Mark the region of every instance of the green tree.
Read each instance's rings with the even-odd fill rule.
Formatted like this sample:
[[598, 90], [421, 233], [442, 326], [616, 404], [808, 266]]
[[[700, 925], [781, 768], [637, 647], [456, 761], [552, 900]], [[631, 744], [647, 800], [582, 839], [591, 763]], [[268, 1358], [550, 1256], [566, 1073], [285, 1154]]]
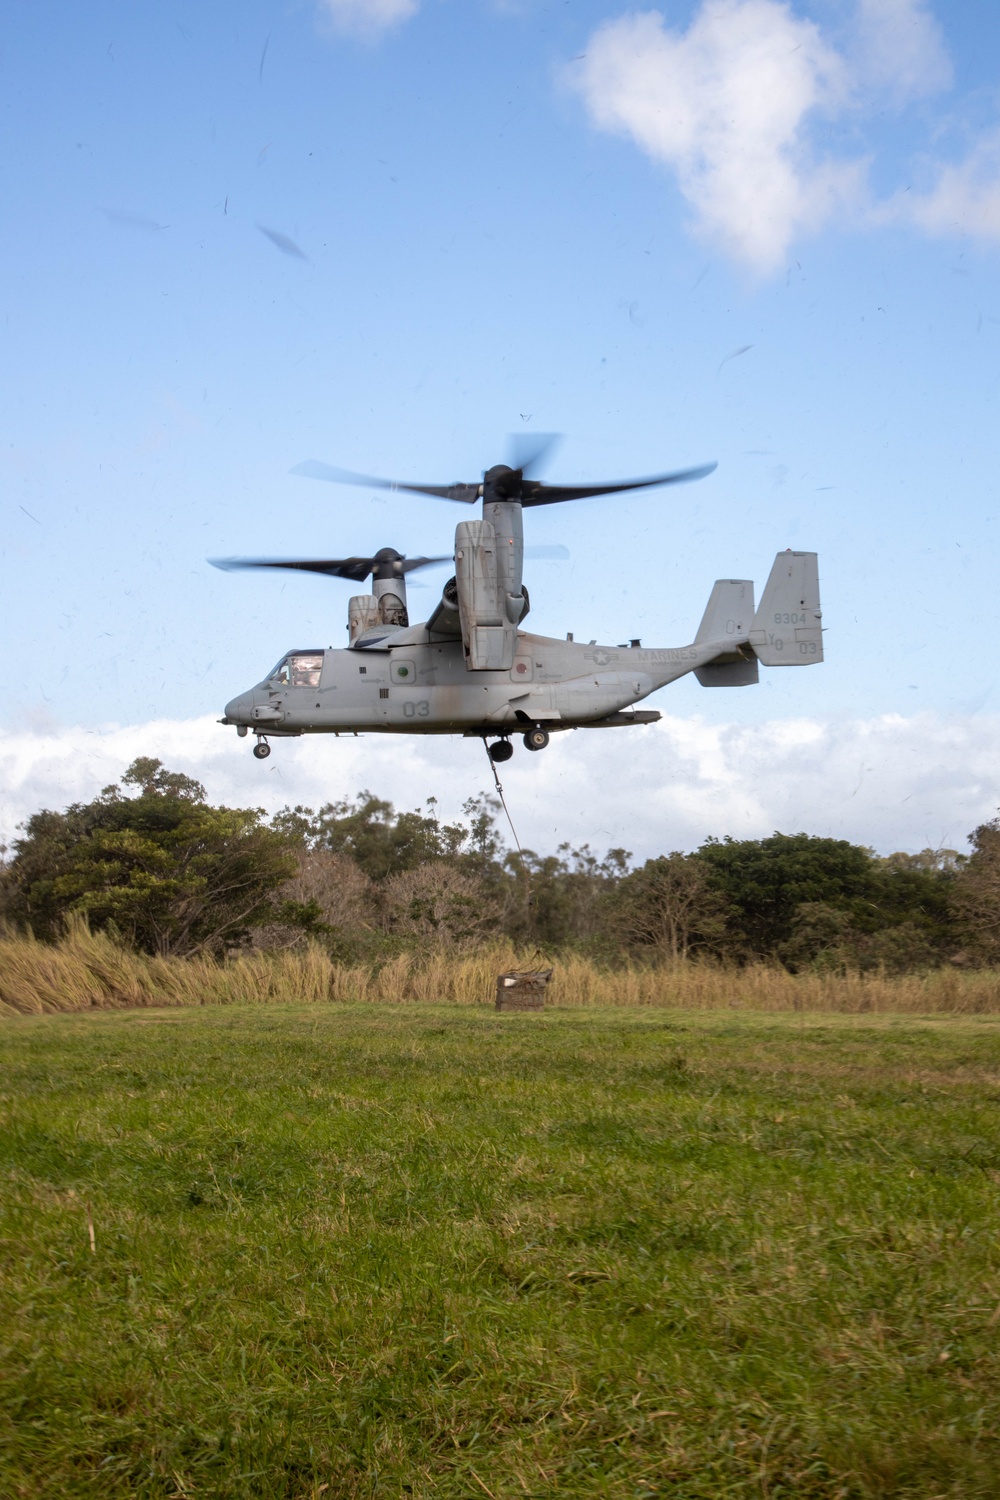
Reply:
[[951, 877], [955, 875], [964, 868], [969, 857], [949, 848], [935, 849], [926, 848], [915, 855], [898, 851], [878, 861], [884, 868], [905, 871], [914, 871]]
[[[200, 782], [182, 773], [168, 771], [158, 759], [150, 757], [137, 757], [121, 777], [121, 785], [137, 789], [143, 796], [165, 795], [201, 803], [205, 802], [205, 788]], [[117, 788], [112, 786], [105, 789], [105, 796], [114, 800], [117, 794]]]
[[328, 804], [317, 813], [304, 806], [286, 809], [273, 821], [307, 856], [322, 852], [351, 861], [375, 887], [375, 901], [381, 903], [383, 927], [397, 935], [450, 934], [452, 940], [469, 940], [474, 933], [503, 932], [517, 940], [555, 945], [590, 942], [600, 927], [600, 903], [627, 868], [629, 856], [625, 850], [611, 850], [602, 858], [585, 846], [577, 850], [563, 843], [555, 855], [542, 856], [529, 849], [520, 853], [507, 849], [498, 824], [503, 804], [489, 792], [464, 801], [461, 821], [446, 823], [438, 819], [435, 798], [428, 798], [424, 809], [404, 813], [365, 790], [352, 799]]
[[608, 920], [623, 944], [677, 962], [685, 960], [696, 950], [708, 951], [718, 948], [726, 933], [726, 899], [712, 884], [712, 869], [698, 856], [675, 852], [652, 859], [620, 880], [608, 903]]
[[710, 869], [712, 885], [725, 897], [729, 910], [727, 944], [736, 957], [772, 957], [791, 936], [797, 908], [804, 903], [818, 903], [841, 908], [866, 897], [873, 863], [869, 851], [844, 841], [803, 834], [787, 835], [778, 833], [760, 840], [709, 839], [697, 852]]
[[977, 827], [970, 836], [973, 851], [964, 867], [955, 877], [952, 889], [952, 907], [958, 930], [976, 960], [990, 965], [1000, 963], [1000, 819], [996, 818]]
[[397, 873], [385, 881], [380, 889], [382, 922], [387, 933], [440, 945], [456, 944], [469, 945], [486, 940], [495, 935], [500, 912], [496, 898], [482, 878], [452, 862], [437, 860]]
[[602, 859], [586, 844], [576, 849], [564, 842], [555, 855], [541, 856], [526, 848], [522, 856], [511, 852], [506, 857], [507, 887], [504, 928], [515, 940], [553, 946], [591, 947], [604, 938], [604, 902], [627, 868], [630, 854], [623, 849], [612, 849]]
[[896, 971], [926, 968], [945, 959], [956, 948], [956, 933], [952, 910], [952, 891], [966, 858], [950, 850], [926, 851], [914, 856], [892, 855], [885, 859], [874, 859], [866, 902], [861, 909], [856, 924], [874, 940], [863, 950], [870, 956], [866, 961]]
[[[398, 812], [391, 803], [364, 790], [354, 799], [328, 804], [317, 813], [303, 805], [284, 809], [272, 822], [298, 849], [299, 874], [287, 887], [288, 894], [311, 892], [323, 917], [325, 940], [333, 953], [348, 961], [377, 958], [423, 942], [467, 943], [504, 930], [504, 913], [512, 903], [515, 881], [504, 865], [505, 848], [496, 823], [501, 804], [486, 792], [463, 803], [463, 822], [444, 823], [438, 818], [436, 798], [428, 797], [425, 810]], [[265, 943], [279, 935], [272, 926], [263, 936]], [[294, 940], [294, 934], [284, 933], [283, 942]]]
[[[762, 840], [709, 840], [698, 852], [711, 868], [713, 883], [730, 905], [725, 949], [736, 958], [781, 957], [797, 968], [824, 953], [852, 954], [861, 967], [884, 961], [894, 967], [922, 967], [945, 954], [951, 941], [949, 896], [958, 858], [949, 851], [918, 856], [894, 855], [881, 861], [870, 850], [845, 841], [802, 834], [776, 834]], [[877, 934], [905, 927], [890, 940], [874, 941]]]
[[435, 798], [428, 799], [428, 812], [396, 812], [392, 804], [366, 790], [354, 798], [327, 804], [317, 812], [301, 806], [285, 810], [274, 819], [275, 828], [304, 847], [349, 857], [370, 879], [378, 881], [433, 860], [456, 857], [471, 836], [468, 827], [442, 824], [435, 815]]
[[781, 945], [780, 955], [785, 964], [794, 971], [807, 967], [822, 971], [863, 971], [879, 969], [890, 974], [929, 968], [940, 962], [942, 954], [928, 925], [912, 919], [896, 920], [878, 928], [862, 929], [856, 924], [849, 910], [821, 903], [801, 903], [793, 917], [791, 937]]
[[296, 871], [295, 855], [286, 836], [264, 824], [262, 811], [208, 806], [199, 782], [164, 769], [159, 761], [141, 757], [123, 775], [122, 787], [139, 791], [134, 797], [111, 785], [93, 803], [73, 805], [64, 812], [42, 811], [28, 819], [7, 871], [7, 913], [47, 940], [58, 937], [67, 914], [83, 913], [95, 928], [112, 928], [142, 950], [167, 955], [222, 950], [245, 939], [250, 929], [276, 917], [309, 929], [320, 917], [314, 903], [276, 902], [275, 893]]

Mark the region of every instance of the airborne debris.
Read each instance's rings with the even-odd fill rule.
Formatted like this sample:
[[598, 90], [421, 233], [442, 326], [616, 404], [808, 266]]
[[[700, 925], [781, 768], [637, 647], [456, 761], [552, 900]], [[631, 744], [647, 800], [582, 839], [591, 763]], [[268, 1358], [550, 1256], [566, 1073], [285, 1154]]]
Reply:
[[717, 375], [721, 372], [722, 368], [729, 362], [741, 356], [752, 349], [755, 346], [751, 344], [739, 347], [723, 358], [717, 370]]
[[299, 246], [288, 236], [278, 231], [273, 230], [259, 223], [256, 227], [284, 254], [304, 260], [308, 260], [308, 258]]

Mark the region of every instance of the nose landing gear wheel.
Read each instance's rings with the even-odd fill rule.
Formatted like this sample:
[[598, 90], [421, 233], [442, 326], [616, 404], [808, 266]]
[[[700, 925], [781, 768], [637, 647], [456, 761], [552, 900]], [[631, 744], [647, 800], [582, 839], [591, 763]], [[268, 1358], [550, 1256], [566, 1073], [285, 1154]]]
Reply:
[[488, 747], [488, 752], [493, 762], [498, 763], [504, 762], [510, 759], [513, 754], [513, 747], [509, 740], [502, 739], [495, 742]]
[[262, 760], [267, 758], [271, 752], [271, 748], [267, 742], [263, 740], [259, 740], [257, 744], [253, 747], [253, 755], [258, 759]]
[[523, 737], [523, 743], [528, 750], [537, 752], [547, 747], [550, 737], [546, 730], [539, 728], [534, 728], [525, 733]]

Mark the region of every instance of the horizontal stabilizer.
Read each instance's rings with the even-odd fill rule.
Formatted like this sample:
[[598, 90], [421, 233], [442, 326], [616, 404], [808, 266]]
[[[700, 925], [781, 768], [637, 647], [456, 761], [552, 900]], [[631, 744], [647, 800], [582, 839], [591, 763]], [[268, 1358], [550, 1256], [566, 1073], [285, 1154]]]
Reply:
[[756, 684], [759, 679], [758, 663], [756, 657], [725, 656], [695, 670], [695, 676], [702, 687], [736, 687]]
[[750, 644], [759, 660], [768, 666], [816, 664], [823, 660], [823, 649], [817, 554], [812, 552], [794, 552], [790, 550], [777, 555], [750, 630]]
[[703, 687], [733, 687], [755, 684], [758, 680], [757, 658], [744, 656], [743, 647], [754, 617], [754, 586], [751, 580], [717, 580], [714, 586], [695, 639], [696, 645], [714, 641], [734, 641], [732, 650], [722, 652], [708, 664], [695, 669], [695, 676]]

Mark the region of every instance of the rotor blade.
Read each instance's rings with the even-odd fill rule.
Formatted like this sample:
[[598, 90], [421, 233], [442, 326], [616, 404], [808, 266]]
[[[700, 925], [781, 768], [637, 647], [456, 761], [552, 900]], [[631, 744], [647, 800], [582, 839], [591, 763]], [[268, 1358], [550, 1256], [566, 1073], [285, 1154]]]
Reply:
[[509, 450], [511, 455], [511, 468], [525, 475], [535, 472], [540, 468], [562, 440], [562, 434], [522, 432], [510, 435], [508, 439]]
[[469, 504], [475, 503], [481, 493], [481, 484], [469, 484], [457, 483], [446, 486], [412, 484], [363, 475], [337, 468], [310, 458], [289, 470], [292, 474], [330, 482], [380, 488], [394, 492], [403, 491], [428, 495]]
[[371, 558], [353, 558], [337, 560], [303, 560], [251, 558], [226, 558], [222, 559], [209, 559], [212, 565], [227, 571], [250, 569], [283, 569], [312, 572], [361, 582], [371, 574], [374, 564]]
[[454, 562], [454, 554], [449, 554], [431, 558], [422, 557], [410, 560], [402, 559], [400, 569], [404, 574], [419, 569], [431, 566]]
[[693, 481], [706, 477], [717, 468], [714, 462], [703, 466], [656, 476], [588, 486], [562, 486], [545, 484], [537, 481], [527, 481], [522, 485], [521, 503], [524, 508], [670, 484]]
[[560, 544], [538, 544], [525, 547], [523, 555], [526, 560], [543, 561], [568, 560], [570, 556], [569, 550]]
[[[212, 565], [227, 571], [250, 569], [282, 569], [309, 572], [361, 582], [371, 575], [381, 560], [371, 557], [352, 557], [347, 559], [325, 560], [308, 560], [241, 558], [209, 559]], [[397, 576], [411, 572], [417, 569], [451, 561], [451, 557], [429, 558], [420, 557], [413, 559], [398, 558], [393, 565], [393, 570]]]

